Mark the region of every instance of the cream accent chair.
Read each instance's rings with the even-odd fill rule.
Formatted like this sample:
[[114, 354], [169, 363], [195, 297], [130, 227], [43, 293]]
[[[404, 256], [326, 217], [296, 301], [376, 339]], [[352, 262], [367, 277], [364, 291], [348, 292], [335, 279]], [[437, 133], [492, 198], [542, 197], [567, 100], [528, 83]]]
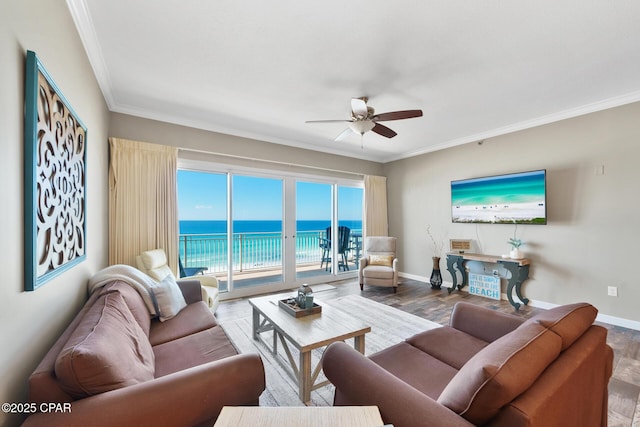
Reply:
[[[147, 251], [136, 257], [137, 268], [148, 275], [156, 281], [161, 281], [169, 274], [175, 278], [174, 274], [169, 267], [167, 263], [167, 258], [163, 248]], [[219, 304], [218, 280], [215, 276], [195, 275], [197, 276], [184, 277], [178, 280], [196, 280], [200, 282], [202, 291], [202, 300], [215, 312]]]
[[359, 268], [359, 283], [362, 291], [365, 285], [393, 287], [394, 293], [397, 291], [398, 283], [398, 274], [396, 252], [396, 237], [391, 237], [373, 236], [365, 238], [364, 251], [364, 257], [360, 259]]

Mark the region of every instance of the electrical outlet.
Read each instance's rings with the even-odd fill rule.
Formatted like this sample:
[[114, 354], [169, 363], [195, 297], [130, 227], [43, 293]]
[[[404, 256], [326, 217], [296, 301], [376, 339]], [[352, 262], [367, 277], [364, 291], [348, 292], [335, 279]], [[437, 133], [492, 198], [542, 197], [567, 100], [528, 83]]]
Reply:
[[608, 296], [612, 296], [617, 297], [618, 295], [618, 288], [615, 286], [608, 286]]

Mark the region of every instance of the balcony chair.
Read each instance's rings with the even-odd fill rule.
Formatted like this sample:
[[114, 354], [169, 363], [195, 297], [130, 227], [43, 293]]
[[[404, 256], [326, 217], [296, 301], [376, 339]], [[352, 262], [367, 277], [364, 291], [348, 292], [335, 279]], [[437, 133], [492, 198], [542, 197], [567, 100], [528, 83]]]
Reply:
[[[175, 277], [168, 265], [165, 251], [161, 248], [144, 252], [136, 257], [137, 268], [157, 281], [162, 281], [166, 276], [170, 274]], [[191, 276], [181, 277], [182, 280], [196, 280], [200, 282], [202, 291], [202, 300], [205, 301], [214, 312], [217, 308], [219, 304], [219, 300], [218, 281], [216, 277], [212, 276], [206, 276], [202, 274]]]
[[[348, 261], [347, 263], [348, 254], [351, 249], [350, 228], [345, 226], [338, 226], [338, 254], [340, 258], [338, 265], [339, 269], [349, 271]], [[324, 264], [326, 271], [331, 263], [331, 249], [332, 229], [331, 227], [327, 227], [324, 238], [320, 238], [320, 247], [323, 251], [321, 261], [321, 269]]]
[[182, 263], [180, 256], [178, 259], [179, 263], [179, 270], [180, 278], [182, 278], [194, 276], [200, 274], [205, 274], [203, 273], [209, 269], [206, 267], [184, 267]]
[[374, 236], [365, 238], [364, 251], [364, 256], [360, 259], [359, 270], [359, 283], [362, 291], [365, 285], [393, 287], [394, 293], [397, 291], [398, 283], [398, 271], [396, 253], [396, 237], [390, 237]]

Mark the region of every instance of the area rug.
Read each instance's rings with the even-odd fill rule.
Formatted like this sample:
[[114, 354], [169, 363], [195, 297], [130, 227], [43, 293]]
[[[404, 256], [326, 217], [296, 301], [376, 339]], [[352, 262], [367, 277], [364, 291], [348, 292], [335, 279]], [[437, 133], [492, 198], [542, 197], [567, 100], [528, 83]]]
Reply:
[[[323, 300], [320, 293], [317, 299], [319, 303], [333, 306], [370, 325], [372, 331], [365, 336], [365, 355], [369, 355], [400, 342], [417, 333], [440, 326], [436, 323], [357, 295], [350, 295], [334, 299]], [[260, 406], [300, 406], [304, 404], [298, 399], [298, 388], [282, 366], [286, 356], [283, 354], [273, 355], [265, 345], [253, 340], [251, 310], [248, 303], [242, 309], [246, 316], [227, 321], [221, 320], [221, 325], [241, 353], [258, 353], [264, 362], [267, 388], [260, 398]], [[329, 384], [311, 392], [311, 404], [317, 406], [332, 406], [334, 387]], [[320, 360], [324, 349], [319, 349], [313, 352], [313, 367]], [[294, 347], [290, 346], [294, 357], [297, 361], [298, 355]], [[353, 345], [353, 341], [348, 339], [347, 344]], [[264, 336], [265, 340], [269, 343], [269, 336]]]

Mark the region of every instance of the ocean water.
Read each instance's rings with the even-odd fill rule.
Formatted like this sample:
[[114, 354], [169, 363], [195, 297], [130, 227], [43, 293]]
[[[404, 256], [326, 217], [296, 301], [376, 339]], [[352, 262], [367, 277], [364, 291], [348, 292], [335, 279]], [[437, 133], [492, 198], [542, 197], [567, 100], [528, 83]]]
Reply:
[[[180, 235], [222, 234], [227, 234], [227, 221], [223, 220], [180, 220], [179, 225]], [[241, 233], [267, 233], [282, 232], [282, 221], [270, 220], [237, 220], [233, 222], [233, 228], [234, 234]], [[330, 220], [301, 220], [296, 223], [297, 231], [311, 231], [324, 230], [331, 225]], [[354, 230], [362, 230], [362, 221], [354, 220], [341, 220], [338, 225], [344, 225]]]
[[545, 171], [536, 171], [534, 172], [502, 176], [460, 181], [453, 181], [451, 184], [452, 205], [458, 206], [471, 205], [486, 205], [520, 203], [537, 203], [545, 201]]
[[[282, 266], [282, 221], [245, 221], [233, 221], [233, 237], [231, 243], [232, 262], [234, 270], [247, 270]], [[229, 244], [227, 237], [227, 221], [180, 221], [179, 254], [186, 267], [207, 267], [210, 273], [227, 271]], [[325, 230], [330, 224], [329, 220], [296, 221], [296, 261], [301, 263], [308, 262], [320, 263], [322, 255], [320, 244], [325, 236]], [[362, 232], [362, 220], [345, 220], [338, 223], [348, 227], [354, 232]]]

